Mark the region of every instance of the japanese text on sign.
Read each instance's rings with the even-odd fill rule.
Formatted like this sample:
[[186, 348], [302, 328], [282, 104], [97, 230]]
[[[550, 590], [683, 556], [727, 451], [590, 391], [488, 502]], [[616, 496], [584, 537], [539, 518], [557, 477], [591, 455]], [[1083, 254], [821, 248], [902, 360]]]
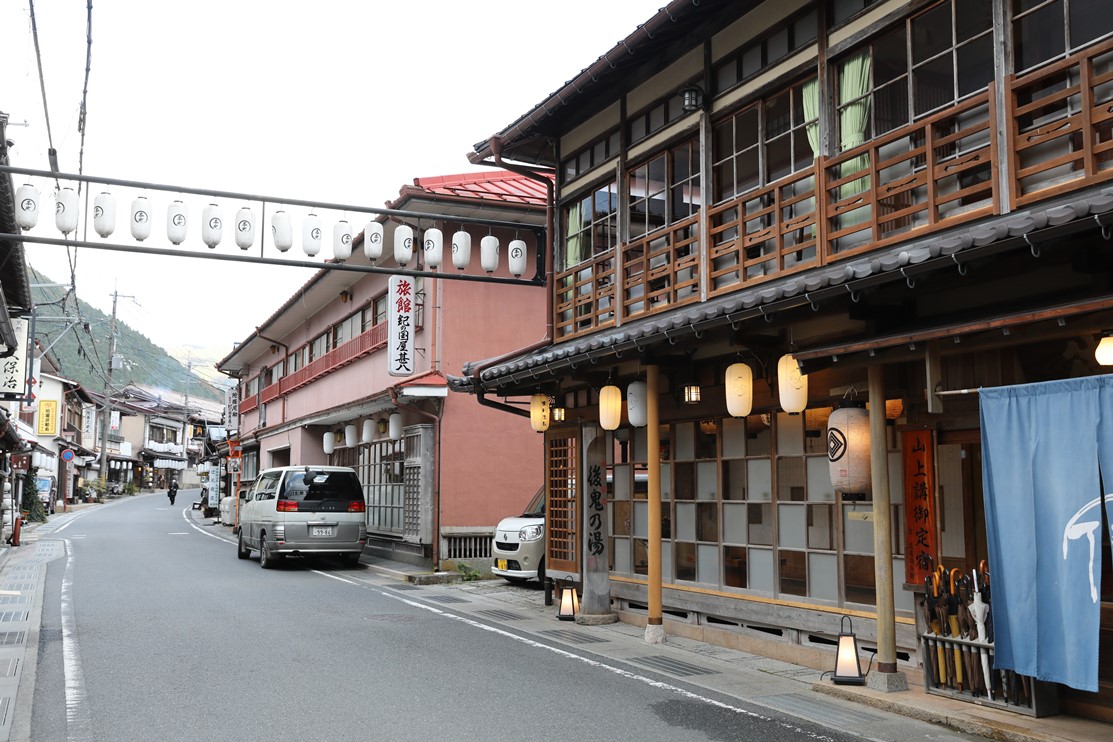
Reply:
[[0, 359], [0, 398], [7, 399], [24, 399], [27, 395], [27, 355], [26, 351], [29, 322], [22, 318], [12, 318], [11, 323], [17, 342], [17, 346], [13, 354], [6, 358]]
[[587, 550], [589, 557], [601, 557], [605, 552], [605, 544], [603, 536], [603, 528], [605, 507], [603, 491], [603, 467], [596, 463], [592, 463], [589, 467], [587, 477], [587, 503], [586, 507], [587, 527]]
[[934, 478], [934, 451], [931, 431], [920, 430], [903, 432], [903, 451], [906, 559], [905, 564], [907, 584], [922, 584], [926, 576], [933, 570], [936, 556]]
[[412, 344], [414, 299], [414, 285], [411, 277], [401, 276], [391, 276], [389, 280], [388, 299], [388, 373], [392, 376], [410, 376], [414, 373]]

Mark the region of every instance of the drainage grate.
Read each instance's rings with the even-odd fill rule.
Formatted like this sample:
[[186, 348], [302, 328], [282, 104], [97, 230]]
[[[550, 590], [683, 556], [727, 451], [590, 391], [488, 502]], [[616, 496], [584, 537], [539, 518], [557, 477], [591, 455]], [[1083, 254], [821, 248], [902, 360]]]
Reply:
[[423, 596], [430, 600], [444, 604], [458, 604], [469, 603], [469, 600], [453, 595], [432, 595], [428, 596]]
[[389, 623], [394, 622], [400, 623], [414, 621], [417, 617], [411, 614], [374, 614], [363, 617], [365, 620], [377, 622], [385, 622]]
[[485, 610], [477, 611], [477, 613], [491, 619], [498, 620], [514, 621], [517, 620], [524, 620], [525, 616], [508, 611], [499, 609], [494, 609], [490, 610]]
[[408, 583], [402, 583], [395, 585], [389, 585], [390, 589], [401, 590], [417, 590], [421, 589], [419, 586]]
[[827, 727], [843, 729], [870, 728], [883, 720], [881, 716], [861, 711], [856, 708], [846, 708], [826, 700], [814, 698], [810, 695], [793, 693], [788, 694], [769, 696], [754, 700], [766, 706], [819, 723]]
[[9, 605], [22, 604], [28, 602], [30, 596], [17, 595], [12, 596], [0, 596], [0, 605]]
[[0, 613], [0, 622], [14, 622], [25, 621], [28, 619], [29, 611], [5, 611]]
[[0, 589], [15, 590], [30, 590], [34, 589], [35, 585], [34, 583], [7, 583], [0, 588]]
[[0, 729], [6, 725], [9, 724], [9, 711], [11, 707], [12, 700], [12, 696], [4, 696], [0, 698]]
[[684, 677], [700, 675], [717, 674], [717, 671], [702, 667], [661, 655], [633, 658], [629, 661], [639, 664], [677, 676]]
[[22, 631], [15, 632], [0, 632], [0, 646], [11, 646], [23, 644], [25, 642], [26, 632]]
[[554, 630], [546, 630], [539, 633], [561, 641], [569, 643], [581, 644], [600, 643], [607, 642], [608, 640], [589, 634], [583, 633], [569, 629], [558, 629]]
[[63, 637], [63, 631], [59, 628], [54, 629], [41, 629], [39, 635], [40, 642], [62, 641]]
[[5, 677], [14, 677], [19, 665], [19, 659], [11, 658], [9, 659], [0, 660], [0, 678]]

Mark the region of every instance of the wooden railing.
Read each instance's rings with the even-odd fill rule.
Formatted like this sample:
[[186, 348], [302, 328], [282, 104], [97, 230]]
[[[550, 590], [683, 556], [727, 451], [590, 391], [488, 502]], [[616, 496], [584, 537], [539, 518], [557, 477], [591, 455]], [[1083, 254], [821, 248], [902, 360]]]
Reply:
[[699, 236], [699, 215], [697, 214], [621, 246], [622, 312], [624, 317], [632, 317], [646, 312], [657, 311], [698, 300], [700, 283]]
[[615, 256], [613, 249], [555, 275], [555, 316], [556, 332], [558, 336], [569, 336], [613, 325], [615, 321]]

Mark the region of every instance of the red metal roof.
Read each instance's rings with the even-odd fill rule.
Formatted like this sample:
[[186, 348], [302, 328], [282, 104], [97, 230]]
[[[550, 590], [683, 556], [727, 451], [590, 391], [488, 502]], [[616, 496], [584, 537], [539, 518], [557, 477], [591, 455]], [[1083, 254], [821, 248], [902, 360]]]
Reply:
[[412, 195], [413, 190], [419, 190], [429, 195], [444, 196], [451, 196], [474, 199], [482, 201], [496, 201], [542, 207], [546, 206], [546, 189], [544, 184], [536, 180], [506, 171], [487, 172], [419, 178], [415, 178], [413, 187], [408, 186], [402, 189], [399, 196]]
[[433, 369], [422, 374], [405, 380], [396, 385], [401, 388], [418, 385], [441, 386], [447, 386], [447, 382], [445, 376], [439, 371]]

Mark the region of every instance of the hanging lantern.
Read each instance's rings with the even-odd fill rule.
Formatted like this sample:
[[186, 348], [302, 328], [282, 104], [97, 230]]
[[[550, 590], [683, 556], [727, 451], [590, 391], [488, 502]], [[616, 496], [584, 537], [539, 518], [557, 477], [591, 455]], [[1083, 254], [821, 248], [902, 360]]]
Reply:
[[425, 231], [423, 244], [424, 254], [424, 260], [427, 267], [434, 269], [439, 268], [442, 262], [443, 252], [443, 234], [439, 228], [431, 228]]
[[222, 239], [223, 233], [223, 226], [222, 211], [218, 205], [214, 204], [210, 204], [203, 209], [202, 222], [202, 241], [211, 249], [217, 247]]
[[791, 354], [785, 354], [778, 361], [778, 390], [780, 403], [783, 410], [789, 413], [799, 413], [806, 409], [808, 398], [807, 376], [801, 373], [797, 362]]
[[394, 232], [394, 258], [400, 267], [407, 267], [413, 255], [413, 229], [407, 225], [399, 225]]
[[320, 252], [321, 246], [321, 235], [322, 231], [321, 220], [316, 214], [310, 213], [306, 217], [303, 223], [303, 252], [310, 257], [316, 256]]
[[335, 451], [336, 437], [334, 431], [328, 431], [323, 434], [322, 444], [325, 455], [330, 455]]
[[546, 431], [550, 425], [550, 415], [551, 403], [548, 394], [538, 393], [531, 396], [530, 411], [530, 416], [532, 428], [535, 432], [542, 433]]
[[486, 235], [481, 239], [480, 248], [480, 261], [482, 270], [489, 274], [494, 272], [498, 268], [499, 254], [499, 239], [491, 235]]
[[871, 486], [869, 416], [864, 404], [855, 400], [844, 400], [841, 406], [830, 414], [827, 425], [827, 445], [830, 477], [834, 490], [844, 493], [864, 493], [869, 491]]
[[102, 192], [95, 197], [94, 202], [94, 228], [98, 235], [103, 238], [107, 238], [114, 232], [115, 226], [115, 200], [108, 192]]
[[56, 228], [65, 235], [76, 231], [78, 222], [78, 201], [76, 192], [72, 188], [66, 187], [59, 190], [56, 197]]
[[342, 261], [346, 260], [351, 257], [352, 248], [351, 244], [352, 238], [352, 234], [350, 224], [345, 220], [341, 220], [334, 225], [333, 236], [333, 254], [336, 259]]
[[461, 230], [454, 233], [452, 240], [452, 260], [455, 267], [460, 270], [465, 270], [468, 266], [470, 262], [472, 240], [470, 233]]
[[19, 207], [15, 209], [16, 222], [22, 229], [27, 230], [34, 228], [38, 220], [40, 195], [38, 189], [29, 184], [24, 184], [17, 189], [16, 196], [16, 203]]
[[515, 239], [510, 242], [508, 246], [508, 266], [511, 273], [516, 277], [521, 277], [524, 273], [526, 269], [526, 244], [523, 240]]
[[1095, 359], [1099, 365], [1104, 366], [1113, 365], [1113, 335], [1107, 330], [1103, 335], [1095, 351]]
[[621, 420], [622, 405], [621, 390], [616, 385], [606, 385], [599, 392], [599, 415], [600, 425], [603, 429], [612, 431], [618, 428]]
[[290, 217], [285, 211], [279, 210], [272, 217], [272, 232], [273, 242], [276, 248], [283, 253], [291, 249], [293, 243], [292, 226]]
[[642, 381], [636, 381], [629, 384], [627, 390], [627, 404], [629, 424], [633, 427], [645, 427], [648, 420], [647, 384]]
[[735, 363], [728, 366], [725, 375], [725, 382], [726, 404], [728, 412], [732, 417], [746, 417], [751, 413], [753, 400], [753, 376], [752, 369], [746, 363]]
[[134, 199], [131, 205], [130, 230], [133, 238], [138, 241], [142, 241], [149, 237], [151, 233], [151, 217], [149, 203], [147, 197], [139, 196]]
[[375, 421], [372, 419], [368, 419], [363, 422], [362, 427], [361, 442], [366, 444], [373, 442], [375, 431]]
[[398, 441], [402, 439], [402, 417], [400, 413], [394, 412], [389, 417], [388, 426], [390, 440]]
[[358, 443], [358, 435], [357, 426], [354, 424], [347, 424], [344, 429], [345, 445], [350, 448], [355, 447]]
[[185, 204], [180, 200], [175, 200], [168, 206], [167, 213], [167, 237], [172, 244], [179, 245], [186, 239], [188, 223], [188, 216]]
[[371, 221], [366, 224], [364, 231], [364, 241], [363, 246], [364, 254], [373, 265], [382, 257], [383, 233], [383, 227], [382, 223], [375, 221]]
[[566, 418], [566, 408], [558, 406], [552, 406], [550, 412], [552, 422], [564, 422]]
[[237, 246], [242, 250], [246, 250], [252, 247], [255, 235], [255, 219], [253, 213], [249, 207], [245, 206], [239, 209], [236, 217], [235, 240]]
[[691, 383], [683, 386], [682, 391], [683, 403], [691, 405], [699, 404], [701, 401], [701, 387], [697, 384]]

